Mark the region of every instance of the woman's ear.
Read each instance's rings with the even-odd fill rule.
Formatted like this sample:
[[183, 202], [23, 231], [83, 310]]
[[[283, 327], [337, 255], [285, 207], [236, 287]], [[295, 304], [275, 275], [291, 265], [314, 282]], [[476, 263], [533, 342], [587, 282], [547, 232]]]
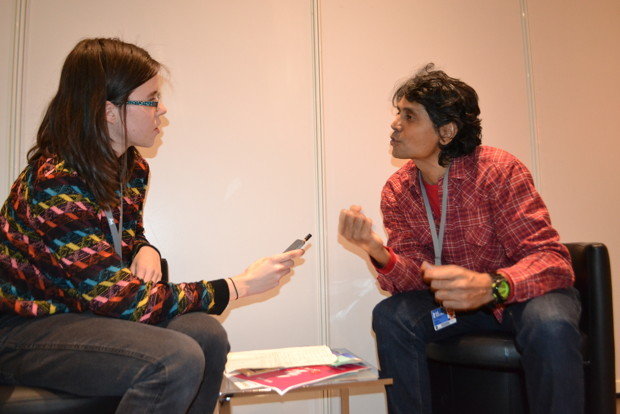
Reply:
[[119, 108], [110, 101], [106, 101], [105, 113], [107, 124], [107, 132], [108, 132], [112, 147], [119, 157], [125, 150], [123, 136], [124, 138], [123, 124]]
[[110, 101], [106, 101], [106, 107], [105, 111], [106, 115], [106, 119], [109, 124], [116, 124], [120, 118], [119, 116], [118, 107], [111, 102]]
[[445, 124], [439, 128], [440, 141], [442, 145], [447, 145], [456, 135], [458, 131], [458, 128], [454, 122], [449, 123]]

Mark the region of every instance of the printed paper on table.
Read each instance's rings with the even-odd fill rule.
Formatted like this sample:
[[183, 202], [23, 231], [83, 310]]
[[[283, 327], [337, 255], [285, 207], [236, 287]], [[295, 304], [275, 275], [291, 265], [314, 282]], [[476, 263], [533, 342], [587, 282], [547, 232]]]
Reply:
[[267, 387], [282, 395], [288, 391], [306, 385], [360, 371], [369, 368], [362, 364], [347, 364], [338, 366], [322, 365], [306, 366], [285, 368], [264, 373], [252, 376], [248, 376], [241, 374], [228, 375], [230, 379], [241, 388], [248, 388], [255, 384], [257, 388]]

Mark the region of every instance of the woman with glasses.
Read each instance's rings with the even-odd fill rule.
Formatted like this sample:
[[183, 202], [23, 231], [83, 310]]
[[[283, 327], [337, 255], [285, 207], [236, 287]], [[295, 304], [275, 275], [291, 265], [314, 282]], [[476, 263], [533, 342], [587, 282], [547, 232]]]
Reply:
[[229, 346], [225, 331], [210, 314], [220, 314], [231, 301], [276, 287], [304, 251], [297, 250], [257, 260], [242, 274], [226, 279], [188, 283], [163, 282], [159, 251], [147, 241], [141, 221], [149, 171], [147, 162], [134, 147], [152, 147], [167, 108], [160, 102], [161, 66], [143, 49], [116, 39], [88, 39], [80, 41], [67, 57], [62, 70], [58, 91], [49, 105], [39, 129], [36, 143], [28, 154], [28, 164], [14, 184], [0, 214], [0, 382], [42, 387], [84, 396], [122, 396], [118, 413], [206, 413], [214, 410]]

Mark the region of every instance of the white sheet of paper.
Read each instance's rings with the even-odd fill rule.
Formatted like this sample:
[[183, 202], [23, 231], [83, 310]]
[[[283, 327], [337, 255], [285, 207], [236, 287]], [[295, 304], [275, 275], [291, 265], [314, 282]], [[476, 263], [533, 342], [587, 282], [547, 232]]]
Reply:
[[241, 369], [285, 368], [290, 367], [313, 365], [328, 365], [333, 363], [337, 360], [337, 356], [332, 353], [329, 347], [322, 345], [318, 346], [314, 346], [296, 347], [262, 350], [234, 352], [229, 353], [225, 371], [228, 373]]

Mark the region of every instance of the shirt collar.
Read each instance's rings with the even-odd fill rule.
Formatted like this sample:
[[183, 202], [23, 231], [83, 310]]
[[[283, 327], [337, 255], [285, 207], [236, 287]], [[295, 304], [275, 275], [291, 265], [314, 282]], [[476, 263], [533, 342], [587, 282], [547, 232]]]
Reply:
[[[467, 178], [471, 173], [471, 166], [474, 161], [475, 155], [479, 148], [479, 147], [470, 154], [452, 159], [451, 164], [449, 178], [461, 181]], [[416, 193], [420, 194], [420, 187], [418, 179], [419, 170], [411, 159], [406, 165], [407, 170], [408, 170], [406, 186]]]

